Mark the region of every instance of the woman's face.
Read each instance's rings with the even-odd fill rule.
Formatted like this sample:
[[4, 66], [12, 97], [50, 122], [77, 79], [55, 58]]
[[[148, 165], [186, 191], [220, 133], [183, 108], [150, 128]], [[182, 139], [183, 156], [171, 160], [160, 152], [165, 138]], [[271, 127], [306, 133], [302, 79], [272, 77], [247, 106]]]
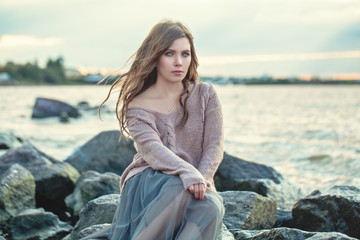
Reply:
[[181, 82], [185, 77], [189, 68], [191, 61], [191, 57], [190, 44], [188, 38], [182, 37], [175, 40], [172, 44], [159, 59], [157, 65], [157, 81], [176, 82]]

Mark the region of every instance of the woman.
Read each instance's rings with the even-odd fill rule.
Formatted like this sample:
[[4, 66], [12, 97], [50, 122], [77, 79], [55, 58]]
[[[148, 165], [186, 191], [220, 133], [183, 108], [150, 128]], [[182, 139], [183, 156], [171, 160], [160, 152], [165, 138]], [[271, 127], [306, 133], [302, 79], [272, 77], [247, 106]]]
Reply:
[[120, 89], [117, 105], [117, 115], [120, 125], [122, 136], [129, 134], [134, 140], [137, 152], [132, 162], [124, 172], [121, 178], [121, 193], [120, 202], [110, 229], [106, 230], [106, 237], [110, 239], [187, 239], [202, 239], [207, 240], [216, 239], [221, 230], [224, 211], [222, 199], [215, 189], [213, 177], [223, 157], [223, 139], [221, 107], [216, 93], [212, 85], [199, 82], [197, 70], [198, 64], [191, 33], [182, 23], [165, 20], [154, 26], [136, 53], [134, 61], [129, 71], [114, 82], [109, 93], [116, 88]]

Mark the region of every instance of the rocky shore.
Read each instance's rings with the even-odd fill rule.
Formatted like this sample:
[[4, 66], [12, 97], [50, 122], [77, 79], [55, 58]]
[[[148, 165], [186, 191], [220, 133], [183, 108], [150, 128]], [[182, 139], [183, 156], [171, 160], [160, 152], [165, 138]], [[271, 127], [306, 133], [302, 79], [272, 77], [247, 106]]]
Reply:
[[[34, 239], [77, 239], [108, 226], [111, 222], [119, 200], [119, 180], [123, 171], [131, 161], [135, 151], [132, 141], [118, 140], [120, 135], [119, 131], [105, 131], [95, 136], [62, 162], [42, 152], [30, 143], [8, 133], [0, 133], [0, 147], [7, 152], [0, 157], [0, 239], [13, 239], [17, 240]], [[291, 184], [279, 173], [271, 167], [247, 161], [224, 153], [224, 159], [215, 175], [216, 188], [224, 199], [225, 213], [222, 235], [218, 239], [322, 239], [360, 239], [360, 189], [354, 186], [335, 186], [325, 191], [314, 190], [310, 195], [305, 196], [298, 187]]]

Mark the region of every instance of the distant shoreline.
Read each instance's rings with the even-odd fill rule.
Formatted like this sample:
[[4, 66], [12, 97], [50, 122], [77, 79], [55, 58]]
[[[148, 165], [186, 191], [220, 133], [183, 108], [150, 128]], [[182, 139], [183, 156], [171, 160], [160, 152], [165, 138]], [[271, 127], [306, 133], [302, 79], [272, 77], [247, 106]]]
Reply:
[[[276, 80], [276, 79], [269, 81], [264, 81], [257, 79], [252, 79], [239, 81], [223, 80], [216, 80], [216, 78], [208, 79], [210, 78], [202, 79], [200, 78], [201, 81], [208, 82], [217, 85], [360, 85], [360, 80], [355, 81], [353, 80], [332, 80], [324, 81], [326, 80], [314, 81], [301, 81], [299, 80], [295, 81], [291, 81], [286, 79]], [[38, 84], [26, 82], [14, 81], [8, 81], [4, 82], [0, 82], [0, 87], [3, 86], [81, 86], [98, 85], [95, 83], [76, 82], [65, 84], [66, 83], [52, 84]], [[107, 84], [99, 84], [99, 86], [105, 85]]]

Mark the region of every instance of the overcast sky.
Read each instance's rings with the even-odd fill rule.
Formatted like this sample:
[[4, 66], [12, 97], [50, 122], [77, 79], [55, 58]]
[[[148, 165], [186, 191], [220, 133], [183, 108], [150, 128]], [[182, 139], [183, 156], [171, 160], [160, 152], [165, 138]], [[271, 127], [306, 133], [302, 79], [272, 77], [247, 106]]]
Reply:
[[325, 75], [344, 73], [360, 73], [360, 0], [202, 0], [185, 0], [179, 1], [157, 0], [43, 0], [0, 0], [0, 65], [7, 61], [22, 62], [37, 60], [42, 66], [48, 58], [64, 57], [66, 67], [79, 67], [85, 69], [118, 68], [135, 52], [153, 25], [163, 18], [168, 18], [184, 22], [191, 30], [195, 38], [195, 45], [200, 62], [200, 74], [207, 75], [246, 76], [268, 74], [283, 75], [304, 75], [308, 74]]

